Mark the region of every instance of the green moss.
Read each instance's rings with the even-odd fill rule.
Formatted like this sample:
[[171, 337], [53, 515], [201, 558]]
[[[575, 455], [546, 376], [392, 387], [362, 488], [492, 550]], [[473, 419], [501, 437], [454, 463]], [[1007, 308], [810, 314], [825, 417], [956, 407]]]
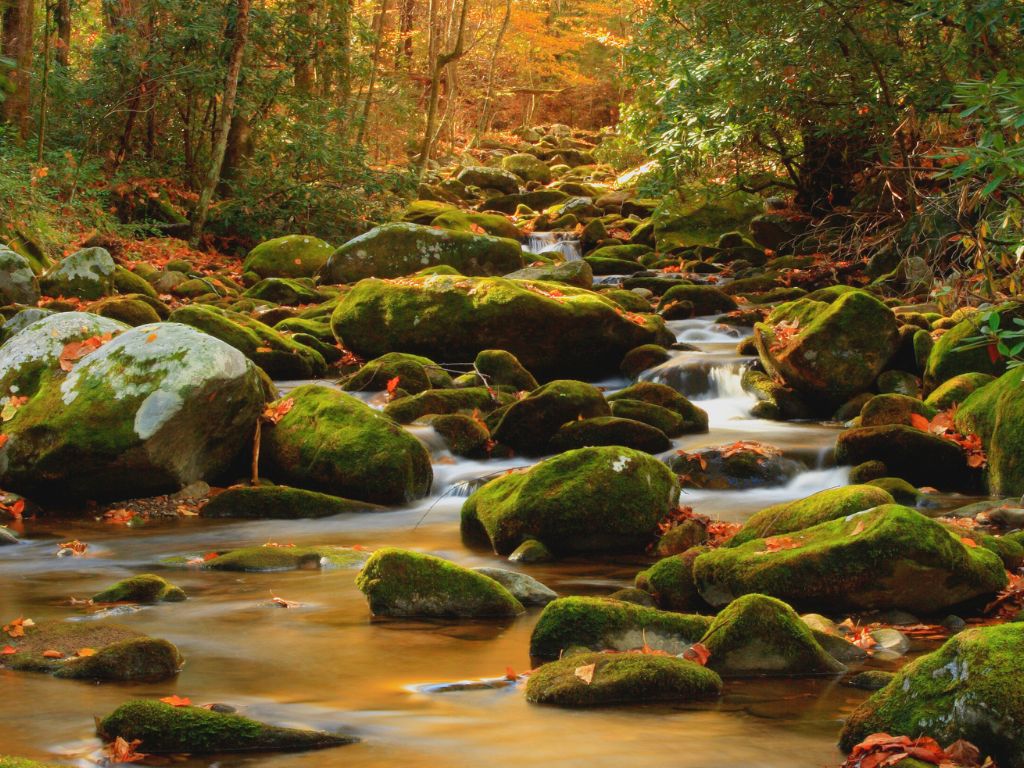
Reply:
[[450, 203], [437, 200], [422, 199], [411, 202], [402, 213], [400, 220], [421, 225], [428, 225], [438, 216], [446, 212], [458, 210], [455, 206]]
[[68, 679], [119, 682], [157, 682], [167, 680], [176, 676], [183, 664], [183, 660], [176, 647], [168, 641], [143, 637], [121, 641], [104, 647], [91, 656], [74, 658], [54, 670], [54, 677]]
[[723, 185], [705, 185], [692, 184], [664, 197], [653, 214], [656, 240], [660, 251], [666, 251], [676, 247], [699, 245], [714, 245], [723, 232], [744, 230], [750, 222], [763, 208], [762, 200], [755, 195], [733, 190]]
[[114, 293], [116, 265], [108, 251], [99, 247], [93, 247], [80, 250], [68, 256], [41, 276], [39, 280], [40, 291], [47, 296], [95, 300]]
[[484, 424], [477, 418], [463, 414], [441, 414], [429, 416], [423, 419], [425, 423], [429, 424], [444, 440], [447, 447], [453, 455], [473, 458], [487, 458], [490, 446], [490, 433]]
[[1019, 683], [1019, 664], [1024, 651], [1024, 624], [1012, 623], [1006, 625], [969, 629], [953, 637], [936, 652], [923, 656], [904, 667], [888, 685], [855, 710], [847, 721], [840, 738], [840, 746], [847, 751], [872, 733], [883, 731], [896, 735], [929, 736], [945, 745], [962, 738], [1007, 768], [1021, 768], [1024, 764], [1024, 731], [1019, 726], [1024, 720], [1024, 694]]
[[301, 280], [284, 278], [270, 277], [261, 280], [244, 292], [243, 296], [257, 300], [270, 302], [274, 304], [290, 306], [319, 303], [324, 297]]
[[805, 498], [779, 504], [763, 509], [748, 519], [744, 526], [729, 542], [729, 546], [737, 546], [752, 540], [799, 531], [832, 520], [844, 517], [885, 504], [892, 504], [895, 500], [886, 490], [868, 485], [854, 485], [845, 487], [824, 490]]
[[452, 414], [462, 412], [469, 414], [475, 411], [488, 413], [501, 406], [512, 402], [513, 397], [503, 392], [482, 387], [467, 387], [459, 389], [430, 389], [412, 396], [400, 398], [387, 404], [384, 409], [384, 414], [399, 423], [407, 424], [429, 414]]
[[[712, 671], [684, 659], [646, 654], [612, 654], [590, 653], [578, 654], [545, 665], [531, 674], [526, 687], [526, 699], [532, 703], [569, 707], [587, 707], [617, 704], [639, 704], [662, 701], [683, 702], [713, 698], [721, 694], [722, 680]], [[576, 676], [576, 669], [594, 664], [593, 675], [589, 683]]]
[[995, 381], [995, 377], [986, 373], [967, 373], [954, 376], [936, 387], [926, 398], [925, 403], [940, 412], [962, 402], [971, 394], [985, 385]]
[[520, 362], [513, 354], [504, 350], [491, 349], [493, 350], [482, 350], [477, 356], [474, 362], [474, 370], [485, 377], [484, 385], [493, 386], [509, 386], [518, 391], [531, 391], [537, 388], [538, 384], [535, 378]]
[[264, 545], [217, 552], [167, 558], [162, 562], [171, 566], [197, 566], [204, 570], [243, 572], [266, 572], [314, 569], [349, 568], [363, 565], [368, 557], [364, 551], [337, 546], [286, 546]]
[[478, 234], [483, 233], [496, 237], [517, 240], [522, 239], [523, 235], [514, 222], [502, 215], [452, 209], [443, 212], [430, 222], [431, 226], [458, 232]]
[[518, 153], [501, 158], [501, 164], [502, 168], [516, 175], [525, 182], [534, 181], [544, 185], [551, 183], [552, 179], [551, 170], [547, 164], [531, 154], [525, 153]]
[[550, 440], [562, 425], [574, 420], [610, 415], [610, 409], [601, 392], [592, 385], [572, 380], [555, 380], [533, 391], [526, 397], [511, 404], [493, 430], [493, 436], [499, 442], [527, 455], [541, 455], [548, 452]]
[[158, 299], [158, 293], [148, 280], [135, 272], [117, 265], [114, 275], [114, 287], [119, 294], [140, 294], [153, 299]]
[[312, 319], [297, 317], [291, 317], [279, 321], [273, 325], [274, 330], [284, 334], [303, 334], [312, 336], [324, 343], [334, 345], [336, 342], [328, 319]]
[[593, 650], [630, 650], [642, 648], [645, 643], [653, 650], [662, 650], [674, 654], [681, 653], [705, 635], [713, 620], [704, 616], [673, 613], [606, 598], [568, 597], [555, 600], [545, 607], [531, 635], [530, 656], [541, 659], [556, 659], [566, 650], [577, 646]]
[[[708, 432], [708, 416], [706, 412], [692, 403], [685, 397], [667, 385], [651, 382], [639, 382], [607, 396], [613, 414], [625, 418], [633, 418], [650, 423], [666, 432], [671, 438], [683, 434]], [[660, 411], [648, 408], [642, 409], [634, 405], [638, 401], [671, 411], [680, 416], [681, 420], [674, 428]], [[651, 420], [664, 421], [663, 426]]]
[[725, 605], [743, 594], [760, 593], [779, 598], [803, 610], [841, 611], [898, 608], [914, 612], [936, 612], [975, 598], [994, 594], [1006, 585], [1006, 573], [998, 557], [983, 548], [969, 548], [937, 522], [909, 508], [896, 505], [884, 505], [854, 515], [830, 521], [787, 535], [780, 545], [771, 548], [765, 539], [754, 539], [736, 547], [722, 548], [699, 556], [694, 565], [695, 580], [702, 596], [712, 605]]
[[251, 250], [243, 263], [243, 271], [256, 273], [262, 278], [281, 278], [312, 277], [323, 267], [332, 251], [331, 246], [323, 240], [305, 235], [288, 235], [261, 243]]
[[699, 316], [710, 315], [734, 310], [739, 307], [734, 299], [713, 286], [693, 285], [680, 285], [671, 288], [663, 294], [656, 309], [663, 314], [671, 304], [687, 301], [693, 305], [693, 314]]
[[[957, 375], [967, 373], [982, 373], [994, 376], [1001, 376], [1006, 370], [1006, 359], [991, 360], [987, 348], [961, 349], [966, 338], [980, 334], [979, 329], [982, 323], [982, 313], [972, 313], [962, 319], [939, 338], [929, 356], [925, 376], [926, 387], [933, 388]], [[999, 315], [999, 327], [1003, 330], [1017, 327], [1012, 323], [1015, 318], [1024, 318], [1024, 303], [1009, 302], [992, 309]]]
[[[652, 454], [658, 454], [669, 450], [672, 444], [666, 434], [660, 429], [642, 421], [611, 416], [577, 420], [564, 423], [550, 440], [550, 446], [554, 451], [559, 452], [591, 446], [624, 446]], [[643, 404], [646, 409], [657, 407]], [[658, 409], [670, 413], [664, 409]]]
[[[649, 568], [637, 574], [635, 581], [636, 587], [650, 593], [658, 607], [665, 610], [680, 612], [699, 610], [706, 606], [696, 588], [693, 573], [693, 563], [698, 556], [709, 550], [705, 547], [694, 546], [687, 549], [681, 554], [663, 558]], [[676, 530], [682, 530], [684, 526], [677, 526]]]
[[977, 483], [978, 477], [976, 472], [968, 468], [963, 451], [956, 443], [933, 434], [905, 425], [887, 425], [850, 429], [842, 432], [836, 440], [835, 458], [838, 465], [856, 465], [873, 460], [883, 462], [891, 476], [900, 477], [917, 486], [932, 486], [942, 489], [965, 490]]
[[[583, 260], [574, 260], [561, 263], [554, 263], [541, 266], [529, 266], [506, 275], [506, 279], [515, 279], [561, 283], [585, 289], [593, 288], [593, 270], [589, 263]], [[535, 257], [534, 261], [544, 261]], [[650, 311], [648, 307], [645, 311]]]
[[49, 763], [45, 763], [18, 757], [0, 755], [0, 768], [60, 768], [55, 764]]
[[356, 578], [357, 587], [367, 596], [372, 614], [380, 616], [434, 618], [479, 617], [512, 617], [524, 611], [523, 605], [504, 587], [489, 577], [434, 556], [393, 548], [385, 548], [374, 553]]
[[896, 503], [909, 506], [917, 506], [923, 495], [912, 485], [901, 478], [891, 477], [882, 477], [870, 480], [865, 484], [881, 489], [890, 495]]
[[497, 553], [508, 554], [527, 539], [539, 539], [555, 553], [610, 551], [640, 551], [654, 538], [658, 524], [677, 503], [679, 489], [676, 478], [665, 465], [647, 454], [631, 449], [615, 446], [586, 448], [570, 451], [541, 462], [528, 470], [505, 475], [489, 482], [468, 498], [462, 509], [462, 531], [467, 538], [479, 538], [483, 532]]
[[916, 414], [931, 420], [937, 414], [936, 410], [919, 399], [902, 394], [893, 393], [876, 395], [866, 402], [860, 414], [861, 419], [860, 423], [862, 427], [882, 426], [894, 424], [912, 425], [912, 415]]
[[1024, 379], [1024, 369], [1014, 369], [992, 382], [976, 390], [965, 399], [956, 413], [954, 421], [957, 429], [966, 434], [979, 435], [987, 454], [986, 480], [990, 494], [1000, 496], [1017, 496], [1024, 493], [1024, 396], [1022, 386]]
[[642, 372], [665, 362], [671, 358], [668, 350], [658, 344], [647, 344], [634, 348], [625, 355], [620, 365], [620, 372], [628, 378], [635, 381]]
[[152, 306], [143, 300], [126, 297], [110, 297], [94, 304], [89, 308], [96, 314], [122, 322], [132, 327], [161, 321], [161, 317]]
[[233, 487], [213, 497], [202, 509], [202, 516], [213, 518], [268, 519], [313, 519], [332, 516], [344, 513], [378, 511], [382, 507], [362, 501], [356, 501], [298, 488], [265, 485], [252, 487]]
[[709, 666], [723, 676], [746, 676], [769, 675], [794, 676], [835, 675], [846, 671], [846, 667], [825, 651], [815, 638], [810, 629], [790, 606], [780, 600], [760, 594], [749, 594], [737, 599], [719, 613], [701, 642], [710, 651]]
[[228, 714], [193, 706], [177, 707], [158, 701], [135, 700], [124, 704], [98, 723], [97, 733], [107, 741], [122, 738], [128, 741], [141, 740], [140, 750], [156, 754], [184, 752], [202, 754], [243, 751], [304, 750], [340, 746], [355, 741], [352, 737], [340, 735], [271, 726], [236, 714]]
[[108, 588], [94, 595], [91, 600], [96, 603], [110, 603], [123, 602], [142, 603], [175, 602], [186, 600], [186, 594], [182, 589], [170, 583], [160, 576], [153, 574], [140, 574], [120, 581]]
[[343, 387], [346, 391], [385, 391], [394, 377], [399, 379], [398, 387], [410, 393], [416, 394], [432, 388], [444, 388], [452, 386], [451, 376], [434, 362], [424, 357], [402, 353], [389, 353], [367, 363], [344, 382]]

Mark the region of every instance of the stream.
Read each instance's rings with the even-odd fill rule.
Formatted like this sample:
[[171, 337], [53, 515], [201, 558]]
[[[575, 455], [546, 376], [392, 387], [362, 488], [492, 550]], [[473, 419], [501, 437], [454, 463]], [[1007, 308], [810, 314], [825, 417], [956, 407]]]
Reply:
[[[434, 553], [462, 564], [521, 568], [562, 594], [603, 595], [631, 584], [643, 558], [581, 559], [527, 566], [506, 563], [489, 552], [466, 549], [459, 536], [459, 511], [464, 498], [481, 477], [530, 463], [523, 459], [480, 462], [451, 457], [430, 428], [412, 428], [432, 448], [435, 476], [433, 495], [407, 508], [306, 521], [239, 522], [186, 518], [131, 528], [87, 520], [27, 523], [25, 546], [5, 548], [0, 564], [0, 617], [88, 620], [86, 609], [68, 606], [68, 597], [85, 597], [130, 574], [155, 570], [183, 587], [190, 600], [124, 612], [115, 619], [142, 632], [174, 642], [188, 660], [178, 680], [161, 684], [93, 685], [0, 670], [0, 752], [42, 759], [76, 759], [84, 766], [99, 753], [93, 721], [132, 697], [188, 696], [196, 703], [229, 702], [253, 717], [287, 725], [352, 731], [362, 739], [357, 745], [315, 753], [224, 757], [216, 765], [291, 768], [370, 766], [676, 766], [680, 768], [815, 768], [843, 762], [835, 743], [842, 717], [867, 696], [830, 679], [726, 681], [724, 697], [712, 704], [575, 711], [530, 706], [515, 686], [433, 694], [426, 684], [500, 677], [509, 669], [529, 670], [528, 639], [541, 609], [535, 608], [510, 624], [371, 620], [365, 599], [355, 586], [353, 570], [242, 574], [160, 569], [160, 557], [269, 542], [402, 547]], [[846, 483], [847, 469], [831, 467], [830, 453], [839, 425], [768, 422], [747, 415], [754, 400], [740, 388], [740, 375], [753, 359], [737, 356], [735, 346], [745, 332], [700, 318], [669, 323], [679, 341], [697, 346], [644, 373], [644, 378], [672, 385], [710, 413], [710, 433], [676, 438], [673, 448], [689, 450], [750, 439], [775, 445], [809, 467], [785, 486], [742, 491], [685, 491], [681, 502], [714, 519], [742, 521], [759, 508]], [[77, 538], [90, 544], [85, 558], [56, 558], [57, 542]], [[284, 610], [269, 602], [274, 594], [302, 605]], [[595, 382], [610, 391], [628, 385], [623, 378]], [[182, 766], [210, 765], [212, 760], [189, 759]]]

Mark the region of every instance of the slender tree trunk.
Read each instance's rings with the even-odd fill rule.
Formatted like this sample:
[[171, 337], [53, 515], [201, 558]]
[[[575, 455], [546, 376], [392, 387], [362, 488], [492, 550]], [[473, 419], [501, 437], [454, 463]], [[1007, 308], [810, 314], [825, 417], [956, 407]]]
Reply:
[[56, 53], [55, 57], [58, 64], [62, 67], [67, 68], [70, 62], [70, 55], [72, 28], [72, 0], [57, 0], [54, 11], [57, 36]]
[[229, 182], [237, 178], [239, 169], [252, 155], [254, 147], [252, 137], [252, 125], [248, 116], [236, 112], [231, 121], [222, 169], [216, 192], [222, 197], [228, 196], [232, 190]]
[[37, 163], [42, 165], [46, 135], [46, 125], [50, 61], [50, 18], [51, 6], [47, 3], [44, 7], [44, 16], [43, 35], [44, 39], [43, 66], [37, 134]]
[[15, 65], [10, 77], [13, 87], [12, 91], [3, 102], [3, 113], [6, 121], [15, 127], [20, 141], [27, 139], [30, 131], [30, 87], [32, 68], [34, 9], [34, 0], [7, 0], [3, 10], [2, 54], [13, 61]]
[[462, 0], [461, 9], [455, 43], [450, 50], [438, 55], [434, 63], [430, 86], [426, 124], [419, 165], [419, 169], [421, 176], [428, 166], [433, 146], [441, 79], [448, 65], [462, 57], [464, 53], [465, 31], [469, 0]]
[[314, 22], [317, 6], [315, 0], [297, 0], [295, 14], [300, 20], [302, 35], [306, 40], [306, 49], [298, 55], [295, 65], [294, 77], [296, 90], [301, 94], [308, 95], [313, 92], [315, 74], [316, 42], [314, 34]]
[[490, 125], [494, 92], [494, 83], [496, 63], [504, 37], [510, 25], [512, 6], [512, 0], [506, 0], [505, 13], [494, 44], [488, 66], [486, 91], [475, 133], [468, 144], [467, 149], [474, 147], [477, 142]]
[[362, 144], [370, 114], [375, 84], [381, 64], [385, 29], [389, 0], [381, 0], [380, 10], [376, 20], [375, 29], [375, 42], [370, 74], [362, 112], [355, 142], [358, 147]]
[[338, 103], [343, 109], [347, 107], [351, 101], [352, 91], [351, 61], [352, 55], [351, 32], [352, 10], [352, 0], [336, 0], [332, 7], [335, 14], [334, 24], [337, 36], [337, 65], [336, 78], [338, 90]]
[[234, 23], [234, 35], [225, 82], [222, 107], [219, 116], [217, 134], [211, 155], [209, 170], [201, 192], [192, 225], [191, 242], [197, 246], [203, 232], [213, 195], [218, 184], [226, 150], [242, 66], [248, 37], [249, 25], [250, 0], [235, 0], [236, 16]]
[[402, 69], [403, 61], [408, 69], [412, 69], [413, 51], [413, 39], [412, 34], [415, 9], [415, 0], [400, 0], [401, 4], [399, 10], [399, 41], [395, 50], [394, 65], [395, 69]]

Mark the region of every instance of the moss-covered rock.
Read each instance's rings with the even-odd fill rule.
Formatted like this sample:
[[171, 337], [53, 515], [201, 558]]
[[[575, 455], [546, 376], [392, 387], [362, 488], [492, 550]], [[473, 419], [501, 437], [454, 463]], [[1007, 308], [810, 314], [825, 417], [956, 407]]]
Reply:
[[562, 283], [584, 289], [591, 289], [593, 285], [593, 269], [589, 262], [580, 259], [547, 266], [535, 266], [527, 267], [505, 275], [506, 279], [519, 279], [523, 280]]
[[358, 587], [366, 595], [372, 614], [379, 616], [431, 618], [449, 618], [512, 617], [524, 611], [523, 606], [506, 588], [490, 577], [438, 557], [394, 548], [385, 548], [374, 553], [360, 572], [356, 581]]
[[270, 470], [270, 475], [290, 484], [348, 498], [383, 504], [399, 504], [423, 497], [429, 491], [433, 476], [428, 452], [420, 442], [389, 418], [377, 412], [354, 397], [326, 387], [310, 384], [293, 389], [287, 397], [293, 404], [278, 423], [264, 431], [262, 445]]
[[0, 755], [0, 768], [58, 768], [57, 764], [49, 763], [44, 763], [37, 761], [19, 757]]
[[431, 226], [458, 232], [480, 234], [485, 234], [495, 237], [517, 240], [523, 239], [523, 234], [513, 221], [503, 215], [451, 209], [440, 214], [430, 222]]
[[564, 192], [554, 189], [538, 189], [531, 192], [508, 194], [490, 198], [482, 206], [484, 210], [511, 214], [516, 213], [521, 205], [532, 211], [540, 211], [568, 200], [570, 196]]
[[934, 389], [925, 400], [925, 404], [939, 411], [943, 411], [955, 405], [963, 402], [970, 394], [995, 380], [995, 377], [989, 374], [976, 372], [956, 375], [948, 379]]
[[850, 291], [832, 303], [803, 299], [778, 306], [765, 323], [755, 325], [755, 340], [762, 363], [769, 372], [811, 400], [828, 409], [833, 409], [852, 396], [869, 388], [895, 352], [899, 337], [897, 322], [892, 311], [875, 297], [863, 291]]
[[880, 477], [869, 480], [864, 484], [881, 489], [890, 495], [895, 503], [910, 506], [918, 506], [924, 496], [911, 484], [901, 478], [891, 477]]
[[404, 397], [387, 404], [384, 409], [385, 415], [401, 424], [408, 424], [427, 415], [464, 413], [471, 414], [475, 411], [482, 413], [488, 413], [512, 402], [513, 396], [503, 392], [483, 387], [465, 387], [458, 389], [430, 389], [409, 397]]
[[557, 452], [592, 446], [624, 446], [652, 454], [658, 454], [669, 450], [673, 444], [666, 434], [656, 427], [644, 422], [631, 419], [612, 416], [604, 416], [567, 422], [560, 427], [550, 441], [550, 447]]
[[810, 629], [790, 606], [780, 600], [760, 594], [749, 594], [735, 600], [719, 613], [701, 642], [710, 652], [708, 666], [723, 676], [736, 677], [775, 675], [792, 677], [842, 674], [847, 668], [827, 652], [818, 642]]
[[432, 388], [444, 388], [452, 386], [451, 376], [432, 360], [421, 356], [402, 353], [389, 353], [368, 362], [344, 382], [343, 389], [347, 391], [384, 391], [395, 378], [399, 380], [397, 386], [411, 394], [416, 394]]
[[981, 437], [987, 455], [986, 479], [990, 494], [1000, 496], [1019, 495], [1024, 493], [1024, 390], [1021, 385], [1024, 380], [1024, 369], [1013, 369], [992, 382], [976, 390], [963, 401], [954, 418], [955, 428], [964, 433]]
[[399, 222], [382, 225], [351, 240], [334, 251], [321, 271], [321, 280], [326, 283], [355, 282], [369, 277], [396, 278], [412, 274], [425, 267], [445, 265], [455, 268], [463, 275], [500, 275], [515, 271], [523, 266], [522, 250], [518, 242], [510, 239]]
[[838, 464], [857, 465], [871, 460], [882, 461], [891, 475], [901, 477], [917, 486], [931, 486], [943, 489], [966, 490], [978, 482], [977, 472], [968, 467], [963, 451], [956, 443], [910, 426], [896, 425], [865, 427], [846, 430], [839, 435], [834, 452]]
[[229, 466], [249, 443], [265, 401], [263, 382], [257, 370], [237, 349], [187, 326], [174, 323], [159, 323], [128, 330], [81, 358], [67, 374], [58, 366], [48, 369], [38, 381], [38, 390], [13, 413], [3, 428], [8, 439], [0, 449], [0, 474], [4, 486], [33, 497], [100, 498], [146, 496], [175, 490], [202, 479], [212, 479]]
[[527, 470], [511, 473], [490, 481], [468, 498], [462, 509], [462, 528], [464, 536], [489, 540], [497, 554], [508, 554], [527, 539], [538, 539], [556, 554], [607, 551], [641, 551], [655, 536], [658, 524], [676, 505], [679, 491], [676, 478], [666, 466], [648, 454], [622, 447], [594, 447], [574, 450], [546, 460]]
[[692, 314], [698, 316], [711, 315], [734, 310], [738, 308], [736, 300], [713, 286], [699, 285], [680, 285], [670, 288], [662, 296], [656, 309], [664, 315], [672, 305], [683, 302], [689, 302], [692, 306]]
[[512, 403], [504, 413], [493, 432], [496, 440], [520, 452], [530, 455], [540, 455], [549, 451], [550, 440], [564, 423], [581, 419], [610, 415], [610, 409], [602, 394], [596, 387], [582, 382], [569, 380], [555, 380], [533, 391], [526, 397]]
[[322, 545], [299, 546], [270, 544], [259, 546], [245, 547], [229, 550], [171, 557], [164, 560], [165, 565], [177, 567], [194, 567], [204, 570], [236, 572], [272, 572], [298, 570], [343, 569], [363, 566], [369, 555], [363, 550], [338, 546]]
[[332, 516], [345, 513], [376, 511], [382, 507], [363, 501], [356, 501], [307, 490], [285, 486], [263, 485], [253, 487], [239, 486], [230, 488], [212, 497], [202, 509], [202, 516], [211, 518], [268, 519], [312, 519]]
[[807, 467], [802, 462], [785, 457], [781, 450], [766, 444], [751, 443], [747, 445], [734, 445], [702, 449], [691, 453], [681, 452], [671, 458], [669, 465], [676, 474], [680, 475], [683, 486], [721, 490], [734, 490], [783, 485]]
[[1024, 697], [1020, 696], [1019, 665], [1024, 649], [1024, 624], [1012, 623], [1006, 625], [969, 629], [951, 638], [937, 651], [922, 657], [905, 666], [888, 685], [855, 710], [845, 724], [840, 739], [841, 748], [848, 751], [872, 733], [882, 732], [913, 737], [930, 736], [944, 745], [960, 739], [968, 741], [1006, 768], [1024, 768]]
[[[532, 703], [568, 707], [584, 707], [657, 702], [686, 702], [713, 698], [721, 694], [722, 680], [711, 670], [680, 658], [638, 653], [624, 654], [582, 653], [546, 664], [531, 674], [526, 687], [526, 699]], [[592, 664], [592, 673], [586, 682], [576, 673], [580, 668], [589, 669]]]
[[114, 280], [116, 264], [108, 251], [99, 247], [82, 249], [67, 257], [42, 275], [39, 280], [40, 291], [46, 296], [76, 298], [92, 300], [113, 294], [115, 290]]
[[122, 322], [131, 327], [159, 322], [163, 319], [153, 306], [148, 302], [140, 298], [124, 296], [114, 296], [99, 301], [89, 306], [92, 313]]
[[631, 275], [644, 270], [646, 268], [639, 263], [623, 259], [588, 255], [584, 259], [591, 268], [593, 275], [599, 276], [620, 275]]
[[457, 176], [458, 181], [467, 186], [474, 186], [483, 189], [492, 189], [507, 194], [511, 194], [517, 192], [519, 188], [519, 178], [509, 171], [502, 168], [483, 166], [470, 166], [461, 170]]
[[[47, 621], [25, 628], [25, 636], [18, 638], [5, 637], [4, 643], [12, 647], [16, 653], [3, 656], [0, 664], [12, 670], [49, 673], [59, 678], [110, 682], [157, 682], [175, 677], [184, 662], [176, 646], [167, 641], [151, 638], [127, 627], [103, 622], [69, 622]], [[43, 656], [48, 651], [59, 653]]]
[[969, 548], [942, 525], [907, 507], [884, 505], [850, 516], [830, 521], [779, 538], [751, 540], [739, 546], [719, 549], [699, 556], [694, 563], [694, 575], [700, 595], [712, 605], [721, 606], [744, 594], [759, 593], [776, 597], [802, 609], [834, 612], [895, 608], [916, 612], [935, 612], [972, 599], [994, 594], [1004, 587], [1007, 577], [1000, 558], [981, 547]]
[[196, 706], [177, 707], [159, 701], [137, 700], [124, 704], [97, 723], [97, 734], [108, 742], [120, 738], [130, 742], [137, 740], [141, 742], [139, 749], [152, 754], [180, 753], [209, 754], [214, 753], [268, 751], [300, 751], [341, 746], [357, 741], [351, 736], [273, 726], [232, 713], [219, 712]]
[[646, 344], [632, 349], [624, 356], [620, 366], [620, 372], [628, 378], [635, 381], [642, 372], [667, 361], [672, 357], [666, 348], [657, 344]]
[[525, 182], [535, 181], [543, 185], [551, 184], [552, 178], [551, 170], [547, 164], [531, 154], [525, 153], [518, 153], [502, 158], [501, 165], [503, 169], [516, 175]]
[[483, 385], [492, 386], [506, 386], [511, 387], [518, 391], [533, 391], [539, 385], [534, 377], [512, 353], [500, 349], [481, 350], [474, 362], [474, 372], [484, 377]]
[[556, 600], [547, 605], [541, 614], [531, 636], [530, 657], [542, 659], [558, 658], [565, 651], [572, 648], [625, 651], [639, 649], [646, 645], [651, 649], [673, 654], [682, 653], [706, 634], [713, 621], [710, 617], [662, 611], [626, 602], [604, 598], [582, 597], [569, 597]]
[[318, 303], [325, 298], [309, 285], [305, 284], [308, 280], [272, 277], [261, 280], [250, 287], [241, 295], [245, 297], [280, 305], [289, 306], [305, 305]]
[[35, 273], [27, 259], [6, 247], [0, 247], [0, 304], [18, 304], [33, 305], [38, 301], [40, 293], [39, 283]]
[[438, 361], [464, 363], [485, 349], [503, 349], [513, 353], [528, 370], [541, 377], [553, 377], [564, 371], [578, 377], [615, 371], [624, 353], [639, 344], [665, 342], [668, 334], [660, 317], [635, 315], [627, 317], [615, 303], [596, 293], [561, 284], [537, 283], [490, 278], [435, 276], [391, 281], [363, 280], [342, 298], [332, 317], [332, 328], [345, 347], [364, 357], [373, 358], [394, 350], [424, 355]]
[[864, 427], [884, 426], [897, 424], [912, 425], [912, 415], [918, 415], [930, 420], [937, 415], [937, 411], [919, 399], [902, 394], [878, 394], [865, 403], [860, 413], [860, 425]]
[[883, 489], [868, 485], [854, 485], [824, 490], [805, 498], [770, 506], [753, 515], [729, 542], [729, 546], [737, 546], [752, 540], [776, 536], [806, 529], [824, 522], [846, 517], [882, 505], [895, 503], [893, 497]]
[[[697, 591], [693, 573], [693, 564], [698, 556], [709, 550], [705, 547], [694, 546], [679, 554], [663, 558], [647, 569], [638, 573], [635, 579], [635, 586], [651, 595], [657, 607], [667, 611], [686, 612], [698, 611], [705, 608], [706, 604]], [[677, 526], [678, 530], [685, 526]]]
[[308, 235], [288, 235], [261, 243], [251, 250], [243, 263], [243, 271], [252, 272], [263, 278], [282, 278], [313, 277], [324, 266], [333, 249], [327, 242]]
[[755, 195], [736, 191], [720, 185], [692, 185], [664, 197], [653, 214], [655, 236], [659, 251], [667, 251], [673, 248], [701, 245], [714, 245], [723, 232], [747, 229], [747, 225], [762, 209], [761, 200]]
[[160, 576], [153, 574], [142, 574], [119, 581], [106, 589], [92, 596], [93, 603], [115, 603], [120, 602], [141, 603], [145, 604], [163, 602], [179, 602], [185, 600], [187, 596], [183, 590]]
[[457, 456], [482, 459], [487, 457], [492, 446], [489, 431], [479, 418], [464, 414], [441, 414], [425, 417], [424, 422], [430, 425], [441, 436], [451, 453]]
[[[665, 432], [670, 438], [685, 434], [703, 433], [708, 431], [708, 414], [678, 392], [667, 385], [653, 382], [639, 382], [609, 395], [606, 399], [610, 404], [612, 414], [623, 418], [631, 418], [649, 423]], [[661, 412], [666, 410], [676, 415], [679, 419], [673, 419]], [[638, 404], [645, 404], [649, 407], [642, 407]]]
[[[929, 356], [925, 376], [925, 383], [929, 390], [958, 375], [966, 373], [983, 373], [1000, 377], [1006, 370], [1006, 361], [1002, 356], [993, 361], [985, 347], [970, 349], [963, 348], [968, 337], [979, 335], [981, 326], [987, 313], [970, 313], [942, 335], [935, 344]], [[998, 316], [998, 327], [1002, 330], [1017, 329], [1013, 319], [1024, 319], [1024, 302], [1007, 302], [991, 310]]]

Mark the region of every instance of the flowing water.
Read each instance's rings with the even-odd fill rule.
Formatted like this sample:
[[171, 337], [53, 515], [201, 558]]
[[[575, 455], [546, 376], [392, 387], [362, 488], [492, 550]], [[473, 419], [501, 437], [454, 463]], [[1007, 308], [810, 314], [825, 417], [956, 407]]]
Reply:
[[[159, 684], [98, 686], [0, 670], [0, 753], [78, 761], [83, 767], [98, 750], [93, 721], [132, 697], [179, 695], [198, 703], [229, 702], [252, 716], [283, 724], [352, 731], [363, 740], [357, 745], [304, 755], [223, 756], [217, 765], [292, 768], [371, 766], [675, 766], [682, 768], [814, 768], [842, 762], [834, 745], [842, 717], [865, 696], [830, 679], [730, 681], [716, 704], [566, 711], [528, 705], [516, 687], [435, 693], [424, 685], [503, 676], [507, 668], [529, 670], [528, 641], [539, 608], [510, 623], [373, 621], [349, 571], [238, 574], [160, 570], [160, 557], [269, 542], [405, 547], [434, 553], [467, 565], [521, 567], [562, 594], [605, 594], [631, 584], [643, 558], [584, 559], [530, 566], [509, 566], [488, 552], [466, 549], [458, 534], [458, 516], [463, 497], [485, 477], [527, 461], [472, 461], [450, 457], [430, 429], [414, 429], [434, 451], [434, 495], [409, 508], [311, 521], [237, 522], [190, 518], [130, 528], [85, 520], [26, 523], [27, 545], [0, 549], [0, 618], [91, 620], [85, 610], [68, 606], [68, 597], [84, 597], [129, 574], [156, 570], [186, 589], [190, 600], [117, 615], [117, 621], [178, 644], [188, 661], [178, 680]], [[846, 483], [846, 470], [828, 466], [836, 426], [760, 421], [747, 415], [753, 401], [738, 385], [743, 368], [752, 361], [734, 353], [742, 332], [701, 319], [671, 323], [679, 340], [698, 346], [645, 373], [645, 378], [671, 384], [709, 411], [711, 433], [677, 438], [674, 447], [688, 450], [746, 439], [770, 442], [809, 467], [784, 487], [737, 492], [687, 491], [682, 501], [715, 518], [741, 521], [763, 506]], [[86, 558], [55, 558], [56, 542], [76, 538], [90, 543]], [[269, 603], [273, 594], [301, 604], [284, 610]], [[626, 386], [625, 380], [598, 382], [609, 390]], [[194, 758], [186, 766], [210, 765], [214, 760]]]
[[557, 232], [536, 232], [530, 233], [524, 246], [524, 250], [529, 253], [538, 254], [553, 251], [559, 253], [562, 259], [569, 261], [582, 259], [582, 251], [580, 239], [573, 233]]

